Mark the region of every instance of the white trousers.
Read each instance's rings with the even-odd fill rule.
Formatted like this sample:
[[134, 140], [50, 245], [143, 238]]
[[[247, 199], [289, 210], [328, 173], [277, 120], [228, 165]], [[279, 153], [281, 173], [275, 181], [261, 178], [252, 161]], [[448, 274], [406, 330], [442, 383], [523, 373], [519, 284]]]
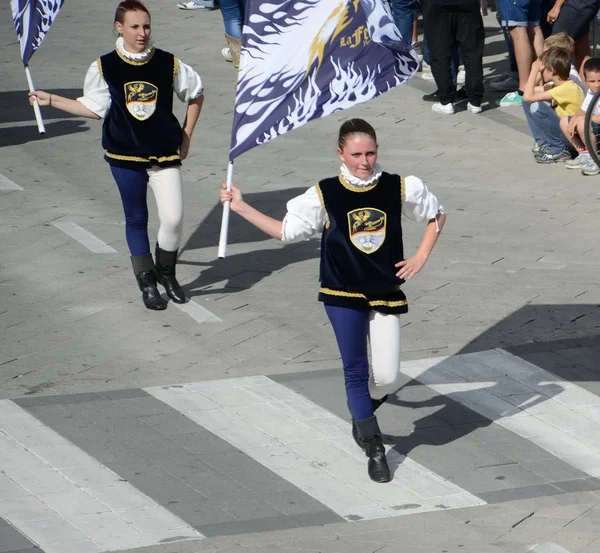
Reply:
[[154, 166], [146, 170], [149, 178], [148, 183], [154, 194], [156, 201], [160, 223], [157, 240], [161, 248], [166, 251], [174, 251], [178, 249], [181, 241], [183, 229], [183, 201], [181, 172], [180, 167], [172, 167], [160, 168]]
[[369, 317], [369, 339], [371, 350], [371, 359], [369, 381], [369, 391], [372, 399], [381, 399], [387, 394], [395, 393], [400, 386], [401, 331], [401, 314], [385, 314], [371, 310]]

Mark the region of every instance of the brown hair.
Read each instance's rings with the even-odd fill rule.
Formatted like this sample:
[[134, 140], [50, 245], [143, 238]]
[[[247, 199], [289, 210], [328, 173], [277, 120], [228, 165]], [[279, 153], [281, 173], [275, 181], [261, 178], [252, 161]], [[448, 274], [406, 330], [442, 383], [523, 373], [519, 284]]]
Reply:
[[124, 24], [125, 14], [130, 11], [141, 11], [146, 13], [150, 18], [150, 13], [144, 4], [138, 0], [123, 0], [118, 6], [115, 13], [114, 23]]
[[544, 48], [549, 49], [555, 47], [559, 47], [564, 49], [568, 51], [570, 56], [573, 56], [574, 50], [575, 42], [573, 38], [568, 35], [564, 32], [559, 32], [561, 33], [554, 34], [550, 36], [544, 40]]
[[563, 80], [568, 80], [571, 67], [571, 54], [566, 49], [558, 47], [552, 47], [545, 51], [540, 57], [544, 67], [551, 70]]
[[338, 143], [339, 150], [343, 150], [344, 146], [349, 135], [359, 133], [363, 133], [368, 135], [377, 143], [376, 133], [374, 128], [369, 123], [362, 119], [358, 118], [354, 118], [346, 121], [342, 124], [339, 130]]

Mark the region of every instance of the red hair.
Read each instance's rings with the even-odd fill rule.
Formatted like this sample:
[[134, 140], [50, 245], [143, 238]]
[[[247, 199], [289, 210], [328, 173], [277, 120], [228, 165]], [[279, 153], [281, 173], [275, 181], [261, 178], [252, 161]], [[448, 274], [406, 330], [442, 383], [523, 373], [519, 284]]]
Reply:
[[124, 24], [125, 14], [130, 11], [141, 11], [147, 13], [150, 18], [150, 13], [144, 4], [138, 0], [123, 0], [118, 6], [116, 10], [115, 15], [114, 22], [117, 23]]

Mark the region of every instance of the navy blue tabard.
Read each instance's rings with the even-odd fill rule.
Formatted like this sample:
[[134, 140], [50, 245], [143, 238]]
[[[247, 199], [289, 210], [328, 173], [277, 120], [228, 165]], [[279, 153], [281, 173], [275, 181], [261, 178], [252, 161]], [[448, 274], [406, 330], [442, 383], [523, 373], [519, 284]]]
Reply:
[[117, 51], [113, 51], [101, 57], [98, 61], [98, 67], [103, 78], [107, 82], [111, 99], [111, 107], [104, 121], [103, 128], [102, 146], [106, 150], [105, 159], [112, 165], [123, 167], [148, 167], [154, 164], [162, 167], [182, 164], [178, 150], [182, 140], [182, 129], [173, 112], [173, 83], [178, 67], [178, 60], [171, 54], [159, 49], [154, 49], [147, 60], [139, 62], [127, 59]]
[[316, 186], [329, 220], [322, 234], [319, 301], [329, 304], [363, 310], [375, 310], [384, 313], [404, 313], [408, 310], [406, 298], [400, 287], [404, 281], [396, 276], [398, 269], [394, 265], [404, 259], [401, 222], [402, 206], [404, 199], [404, 180], [399, 176], [383, 172], [378, 180], [366, 187], [357, 187], [350, 184], [341, 176], [323, 180]]

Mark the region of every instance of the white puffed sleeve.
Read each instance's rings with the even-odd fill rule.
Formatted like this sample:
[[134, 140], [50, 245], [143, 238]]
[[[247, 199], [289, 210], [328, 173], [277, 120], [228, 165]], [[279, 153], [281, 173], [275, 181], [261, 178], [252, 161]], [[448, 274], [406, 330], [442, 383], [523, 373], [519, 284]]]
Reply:
[[287, 203], [287, 212], [283, 221], [282, 234], [282, 241], [286, 243], [310, 239], [315, 234], [322, 231], [324, 225], [327, 220], [327, 213], [322, 204], [319, 192], [315, 185], [301, 195], [294, 198]]
[[188, 102], [193, 99], [197, 98], [203, 94], [203, 84], [201, 79], [196, 71], [176, 58], [176, 65], [174, 84], [174, 90], [178, 98], [183, 102]]
[[412, 220], [419, 222], [435, 219], [438, 214], [444, 213], [443, 208], [435, 195], [431, 193], [421, 179], [414, 176], [407, 176], [405, 179], [405, 199], [402, 208], [403, 215]]
[[98, 61], [94, 61], [89, 68], [86, 75], [84, 83], [84, 95], [76, 100], [103, 119], [111, 106], [111, 99], [108, 86], [102, 75], [98, 66]]

